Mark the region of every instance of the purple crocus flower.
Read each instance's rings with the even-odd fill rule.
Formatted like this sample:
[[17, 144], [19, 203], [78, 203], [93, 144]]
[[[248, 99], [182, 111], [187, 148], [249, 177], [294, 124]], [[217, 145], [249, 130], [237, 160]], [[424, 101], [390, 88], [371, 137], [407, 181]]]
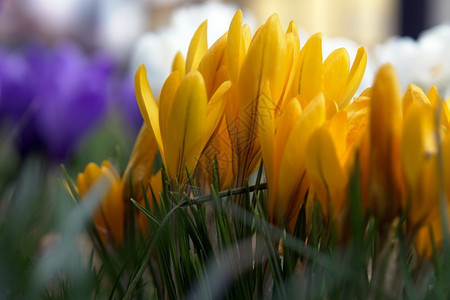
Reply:
[[60, 43], [50, 50], [37, 43], [25, 47], [21, 53], [0, 50], [0, 122], [9, 124], [14, 130], [20, 150], [24, 154], [36, 148], [43, 150], [53, 159], [60, 160], [68, 157], [85, 134], [97, 124], [106, 113], [108, 106], [108, 98], [112, 75], [116, 68], [115, 64], [111, 58], [104, 54], [95, 54], [87, 56], [75, 45], [71, 43]]

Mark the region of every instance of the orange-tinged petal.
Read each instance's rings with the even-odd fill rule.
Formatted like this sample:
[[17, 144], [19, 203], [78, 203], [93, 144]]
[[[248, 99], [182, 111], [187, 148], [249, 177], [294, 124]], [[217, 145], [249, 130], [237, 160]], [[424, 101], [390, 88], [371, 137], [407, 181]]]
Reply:
[[188, 73], [193, 70], [197, 69], [201, 60], [206, 52], [208, 48], [207, 41], [207, 20], [205, 20], [198, 28], [195, 33], [190, 43], [186, 59], [186, 63], [185, 72]]
[[[439, 249], [443, 239], [442, 224], [439, 210], [432, 214], [431, 216], [433, 220], [432, 222], [427, 224], [419, 229], [415, 237], [414, 242], [415, 247], [420, 257], [432, 258], [433, 254], [433, 242]], [[450, 209], [447, 213], [450, 214]]]
[[342, 209], [344, 196], [347, 184], [347, 174], [340, 162], [336, 150], [331, 134], [325, 127], [321, 127], [314, 132], [308, 142], [306, 150], [306, 167], [310, 181], [319, 199], [325, 216], [329, 215], [329, 206], [333, 209], [335, 218]]
[[104, 219], [105, 223], [105, 228], [110, 235], [112, 240], [114, 244], [119, 245], [123, 244], [124, 215], [124, 205], [122, 197], [122, 184], [119, 178], [111, 186], [108, 194], [102, 202], [101, 207], [102, 211], [97, 213]]
[[136, 73], [135, 80], [135, 88], [137, 101], [143, 118], [147, 125], [151, 130], [156, 140], [161, 154], [164, 159], [164, 150], [161, 135], [159, 119], [159, 110], [154, 98], [148, 82], [147, 77], [145, 66], [141, 65], [138, 69]]
[[97, 164], [91, 162], [91, 163], [87, 164], [83, 173], [79, 173], [77, 177], [77, 182], [78, 194], [81, 196], [85, 195], [93, 182], [97, 180], [101, 173], [101, 171]]
[[184, 77], [185, 73], [185, 65], [186, 63], [184, 58], [181, 52], [179, 50], [176, 54], [172, 63], [172, 69], [171, 67], [172, 72], [178, 71], [178, 72], [180, 75], [180, 77]]
[[118, 173], [112, 164], [105, 160], [100, 167], [93, 163], [89, 163], [86, 167], [83, 173], [78, 174], [77, 179], [77, 183], [78, 191], [81, 197], [85, 196], [89, 189], [95, 185], [100, 178], [107, 178], [110, 184], [104, 194], [100, 205], [93, 214], [92, 218], [101, 237], [105, 242], [110, 241], [117, 246], [121, 245], [123, 241], [124, 204], [122, 200], [122, 183]]
[[168, 173], [171, 179], [178, 178], [179, 182], [183, 182], [186, 177], [185, 164], [192, 173], [199, 159], [202, 150], [205, 127], [207, 98], [203, 79], [201, 73], [197, 71], [192, 71], [185, 76], [182, 80], [175, 95], [175, 98], [168, 116], [168, 120], [167, 143], [164, 145], [166, 150], [166, 165]]

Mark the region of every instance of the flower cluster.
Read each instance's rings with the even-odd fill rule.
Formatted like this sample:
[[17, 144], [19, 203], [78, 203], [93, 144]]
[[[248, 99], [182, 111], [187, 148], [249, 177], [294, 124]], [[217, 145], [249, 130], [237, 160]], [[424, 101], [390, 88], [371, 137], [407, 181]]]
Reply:
[[301, 47], [297, 26], [293, 21], [284, 32], [277, 16], [273, 15], [252, 35], [248, 26], [242, 24], [242, 13], [238, 11], [231, 22], [229, 30], [208, 49], [206, 37], [206, 22], [202, 23], [193, 36], [186, 59], [178, 53], [174, 60], [172, 70], [156, 100], [147, 81], [146, 69], [143, 65], [136, 71], [135, 84], [137, 100], [145, 122], [138, 137], [131, 159], [122, 180], [126, 182], [124, 190], [134, 186], [137, 200], [142, 201], [143, 192], [139, 182], [151, 182], [153, 191], [161, 190], [160, 175], [153, 175], [154, 157], [159, 150], [168, 178], [167, 186], [173, 187], [187, 183], [192, 173], [204, 192], [214, 179], [209, 169], [217, 161], [221, 188], [241, 187], [263, 162], [267, 183], [267, 212], [269, 221], [293, 232], [303, 205], [308, 219], [315, 202], [319, 204], [324, 224], [335, 223], [339, 239], [343, 239], [352, 231], [349, 227], [349, 186], [353, 176], [357, 178], [363, 216], [375, 217], [381, 223], [380, 231], [387, 231], [396, 219], [405, 214], [407, 231], [414, 237], [417, 250], [423, 256], [431, 255], [431, 235], [437, 245], [442, 239], [441, 206], [449, 205], [447, 196], [450, 192], [450, 138], [448, 134], [450, 119], [450, 108], [433, 87], [426, 95], [418, 86], [411, 85], [403, 96], [393, 66], [385, 65], [380, 68], [372, 86], [353, 99], [363, 77], [367, 62], [366, 50], [360, 47], [352, 64], [345, 48], [338, 49], [323, 59], [321, 34], [312, 35]]
[[[85, 55], [81, 49], [73, 43], [61, 42], [50, 48], [38, 43], [25, 44], [22, 49], [12, 50], [5, 47], [0, 50], [0, 126], [10, 131], [22, 154], [35, 150], [43, 151], [47, 156], [58, 161], [69, 157], [82, 139], [93, 127], [101, 121], [111, 107], [119, 106], [127, 119], [139, 121], [139, 117], [134, 99], [134, 88], [125, 86], [127, 81], [117, 78], [117, 66], [113, 59], [105, 53], [100, 52], [90, 55]], [[127, 113], [133, 116], [128, 118]]]

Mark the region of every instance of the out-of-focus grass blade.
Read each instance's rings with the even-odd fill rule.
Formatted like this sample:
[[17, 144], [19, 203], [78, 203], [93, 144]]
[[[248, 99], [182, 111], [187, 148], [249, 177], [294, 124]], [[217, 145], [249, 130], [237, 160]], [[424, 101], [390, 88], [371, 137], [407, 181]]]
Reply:
[[151, 212], [142, 206], [137, 202], [134, 199], [130, 199], [130, 200], [133, 204], [134, 205], [143, 213], [147, 216], [147, 218], [154, 222], [158, 225], [160, 225], [160, 223], [157, 218], [153, 216]]

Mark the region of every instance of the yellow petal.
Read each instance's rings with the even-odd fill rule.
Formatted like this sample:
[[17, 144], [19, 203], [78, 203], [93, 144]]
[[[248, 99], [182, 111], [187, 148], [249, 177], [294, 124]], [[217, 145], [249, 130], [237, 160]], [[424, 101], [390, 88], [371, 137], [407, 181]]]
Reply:
[[227, 102], [228, 96], [227, 98], [231, 85], [231, 81], [226, 81], [218, 88], [207, 105], [206, 110], [206, 121], [204, 139], [204, 146], [209, 141], [213, 133], [222, 119]]
[[93, 214], [92, 218], [101, 238], [105, 242], [110, 241], [117, 246], [121, 245], [123, 240], [123, 228], [124, 206], [122, 199], [122, 184], [118, 173], [112, 164], [108, 161], [104, 161], [100, 167], [93, 163], [89, 163], [86, 167], [83, 173], [79, 173], [77, 180], [78, 189], [80, 196], [84, 196], [88, 192], [91, 187], [95, 185], [101, 177], [108, 179], [110, 184], [103, 194], [101, 203], [100, 205]]
[[161, 135], [162, 140], [163, 144], [166, 144], [168, 125], [169, 127], [168, 120], [168, 115], [171, 109], [176, 92], [180, 83], [181, 77], [177, 70], [169, 75], [165, 82], [161, 90], [159, 98], [159, 119]]
[[245, 53], [247, 52], [252, 39], [251, 30], [248, 24], [244, 24], [242, 29], [242, 33], [244, 44]]
[[322, 91], [322, 33], [317, 33], [310, 37], [302, 49], [300, 55], [300, 71], [299, 75], [300, 77], [298, 94], [301, 94], [306, 103], [309, 103], [318, 93]]
[[350, 67], [350, 62], [347, 50], [343, 48], [340, 48], [335, 50], [328, 56], [323, 64], [323, 72], [324, 94], [327, 101], [334, 101], [339, 103], [343, 95]]
[[258, 134], [260, 142], [262, 156], [264, 164], [265, 172], [268, 184], [269, 193], [272, 193], [274, 186], [274, 178], [276, 178], [274, 172], [274, 150], [275, 128], [275, 117], [273, 113], [276, 105], [270, 97], [270, 90], [268, 81], [267, 80], [264, 89], [266, 96], [260, 98], [258, 105], [258, 114], [259, 130]]
[[427, 105], [431, 105], [430, 101], [424, 93], [421, 88], [413, 84], [410, 84], [407, 89], [403, 97], [402, 102], [403, 111], [403, 115], [407, 114], [410, 107], [413, 103], [419, 103]]
[[285, 108], [279, 118], [279, 125], [277, 129], [274, 144], [274, 174], [278, 174], [279, 169], [282, 157], [286, 144], [288, 138], [295, 124], [299, 118], [302, 112], [302, 109], [297, 99], [293, 98], [287, 104]]
[[181, 52], [179, 50], [176, 54], [174, 59], [172, 63], [172, 69], [171, 67], [172, 72], [178, 71], [178, 72], [180, 75], [180, 77], [184, 77], [185, 73], [185, 65], [186, 63], [184, 58]]
[[427, 94], [427, 96], [433, 106], [436, 106], [438, 102], [442, 99], [439, 94], [437, 89], [436, 86], [432, 86], [429, 90]]
[[147, 79], [146, 69], [144, 65], [141, 65], [138, 69], [136, 73], [135, 80], [135, 88], [137, 101], [142, 115], [144, 120], [147, 125], [151, 130], [157, 142], [162, 157], [164, 157], [164, 150], [161, 135], [159, 119], [159, 111], [155, 101]]
[[309, 140], [306, 151], [306, 168], [312, 185], [320, 201], [325, 216], [327, 216], [329, 206], [333, 207], [334, 216], [337, 216], [343, 207], [343, 197], [346, 189], [347, 181], [347, 175], [339, 160], [332, 138], [329, 132], [325, 127], [321, 127], [314, 132]]
[[450, 127], [450, 114], [449, 103], [448, 99], [444, 100], [439, 94], [437, 90], [436, 86], [432, 86], [428, 92], [427, 96], [433, 106], [433, 107], [437, 107], [440, 105], [441, 101], [443, 105], [441, 117], [441, 124], [447, 128], [448, 130]]
[[[450, 136], [447, 132], [444, 137], [442, 143], [442, 156], [443, 170], [444, 184], [447, 196], [447, 200], [449, 203], [450, 199]], [[449, 209], [450, 211], [450, 204], [447, 205]]]
[[168, 116], [168, 125], [166, 149], [166, 165], [168, 173], [171, 179], [177, 177], [180, 183], [186, 179], [185, 164], [192, 173], [199, 159], [202, 150], [206, 116], [206, 106], [207, 104], [206, 91], [201, 73], [197, 71], [192, 71], [185, 76], [180, 83]]
[[78, 193], [80, 196], [84, 196], [87, 192], [93, 182], [95, 182], [100, 175], [101, 173], [100, 168], [95, 163], [91, 162], [92, 163], [87, 164], [83, 173], [79, 173], [77, 177], [77, 183]]
[[421, 176], [423, 164], [431, 156], [436, 154], [437, 148], [434, 137], [435, 133], [435, 119], [434, 109], [430, 106], [424, 106], [419, 103], [414, 103], [411, 106], [405, 121], [402, 142], [402, 157], [403, 167], [405, 171], [406, 178], [410, 186], [413, 187], [420, 183], [418, 181]]
[[[277, 16], [273, 15], [265, 24], [258, 35], [251, 44], [242, 66], [239, 81], [239, 126], [237, 138], [238, 152], [242, 156], [253, 157], [253, 153], [247, 154], [245, 153], [252, 149], [256, 138], [257, 129], [258, 101], [265, 83], [268, 79], [270, 82], [271, 95], [275, 94], [272, 88], [279, 89], [280, 85], [276, 83], [278, 73], [277, 71], [286, 49], [285, 41], [283, 32]], [[274, 115], [276, 109], [272, 109], [272, 111], [263, 113]], [[247, 167], [248, 161], [242, 163], [244, 167]]]
[[268, 191], [269, 195], [268, 206], [272, 218], [279, 216], [274, 216], [278, 197], [278, 177], [280, 166], [287, 140], [291, 133], [294, 126], [298, 120], [301, 114], [301, 108], [299, 102], [293, 97], [286, 106], [286, 108], [279, 117], [279, 127], [277, 128], [275, 137], [273, 131], [266, 130], [260, 133], [260, 137], [261, 147], [268, 185]]
[[217, 71], [219, 70], [221, 65], [223, 65], [226, 58], [225, 52], [227, 43], [227, 34], [225, 34], [217, 40], [205, 54], [202, 59], [199, 65], [198, 69], [202, 74], [205, 82], [205, 86], [207, 91], [208, 98], [209, 100], [215, 91], [214, 89], [216, 82]]
[[123, 197], [125, 203], [131, 198], [139, 201], [143, 200], [143, 195], [141, 185], [141, 181], [146, 186], [147, 181], [151, 179], [153, 170], [154, 160], [158, 150], [156, 141], [151, 131], [144, 122], [138, 135], [125, 171], [122, 177], [124, 184], [123, 183], [124, 188]]
[[239, 9], [235, 14], [230, 24], [227, 41], [227, 51], [226, 55], [228, 75], [231, 81], [237, 83], [239, 77], [240, 69], [242, 65], [246, 51], [243, 33], [242, 24], [242, 13]]
[[335, 114], [328, 124], [328, 130], [331, 136], [337, 157], [343, 166], [343, 161], [344, 161], [347, 149], [347, 144], [348, 122], [347, 114], [344, 110]]
[[211, 138], [201, 156], [198, 166], [198, 175], [202, 192], [206, 193], [210, 193], [209, 187], [213, 182], [213, 175], [212, 168], [214, 159], [217, 159], [218, 169], [221, 186], [221, 189], [228, 189], [233, 179], [233, 166], [231, 144], [229, 137], [225, 119], [222, 118], [222, 120], [218, 126], [217, 131]]
[[300, 41], [298, 33], [298, 29], [293, 21], [291, 21], [286, 35], [287, 51], [286, 59], [290, 59], [287, 62], [288, 71], [286, 83], [284, 89], [282, 98], [280, 99], [281, 103], [278, 103], [277, 106], [283, 108], [280, 110], [284, 110], [283, 106], [287, 104], [290, 99], [296, 96], [298, 88], [298, 82], [296, 81], [299, 67], [300, 59]]
[[369, 121], [370, 98], [366, 97], [358, 97], [353, 101], [349, 107], [348, 112], [348, 123], [347, 146], [350, 149], [352, 149], [359, 146], [362, 138], [368, 127]]
[[402, 117], [400, 101], [400, 93], [399, 84], [394, 70], [391, 65], [384, 65], [378, 71], [373, 89], [373, 95], [371, 103], [371, 116], [370, 120], [371, 124], [371, 143], [374, 151], [379, 153], [380, 156], [375, 158], [377, 160], [381, 160], [383, 167], [388, 167], [386, 160], [390, 159], [388, 154], [391, 152], [392, 141], [395, 137], [401, 127]]
[[124, 203], [122, 197], [122, 185], [120, 179], [114, 181], [110, 189], [108, 194], [102, 202], [101, 207], [102, 211], [98, 213], [104, 220], [105, 228], [108, 233], [108, 238], [112, 240], [115, 245], [121, 245], [123, 242], [124, 218]]
[[371, 102], [370, 127], [370, 140], [371, 148], [370, 155], [371, 159], [370, 176], [371, 180], [370, 187], [370, 203], [372, 212], [388, 221], [397, 216], [404, 200], [404, 190], [401, 165], [396, 162], [401, 161], [400, 148], [400, 142], [402, 123], [402, 116], [400, 96], [400, 87], [394, 70], [391, 65], [384, 65], [378, 71], [373, 88], [373, 94]]
[[226, 57], [228, 78], [232, 83], [228, 104], [226, 109], [227, 123], [234, 149], [236, 150], [237, 146], [236, 143], [237, 139], [236, 139], [238, 127], [239, 101], [238, 88], [239, 76], [241, 68], [247, 49], [246, 50], [244, 31], [242, 25], [242, 14], [241, 10], [238, 10], [231, 21], [228, 33], [227, 42]]
[[319, 127], [324, 124], [326, 118], [325, 101], [323, 94], [319, 93], [305, 108], [297, 121], [287, 139], [284, 151], [281, 155], [282, 157], [279, 170], [278, 183], [278, 201], [272, 213], [276, 215], [276, 211], [282, 212], [282, 215], [286, 215], [289, 212], [298, 210], [303, 200], [302, 195], [298, 195], [297, 191], [305, 179], [306, 170], [305, 167], [305, 158], [306, 145], [312, 133]]
[[447, 100], [443, 100], [443, 111], [442, 122], [441, 122], [447, 129], [448, 131], [450, 128], [450, 101], [448, 98]]
[[361, 82], [364, 75], [367, 64], [367, 55], [364, 47], [360, 47], [357, 52], [356, 56], [346, 82], [346, 87], [343, 95], [338, 103], [339, 108], [344, 108], [348, 103], [357, 90]]
[[208, 47], [207, 44], [207, 20], [205, 20], [198, 28], [195, 33], [190, 43], [187, 55], [186, 62], [186, 68], [185, 66], [186, 74], [193, 70], [197, 69], [200, 62], [206, 52]]

